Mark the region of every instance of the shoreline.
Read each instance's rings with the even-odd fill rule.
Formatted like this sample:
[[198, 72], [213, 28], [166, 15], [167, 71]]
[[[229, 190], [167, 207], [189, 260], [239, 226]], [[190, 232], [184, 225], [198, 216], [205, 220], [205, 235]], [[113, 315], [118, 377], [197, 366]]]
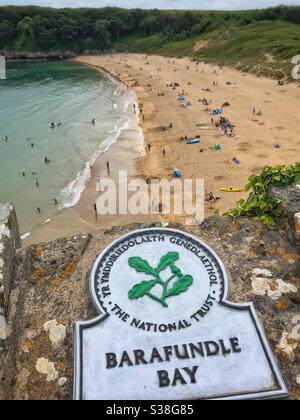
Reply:
[[[149, 223], [154, 220], [150, 216], [112, 215], [102, 216], [98, 214], [96, 218], [93, 206], [99, 195], [96, 190], [97, 186], [97, 177], [112, 179], [116, 184], [118, 189], [119, 182], [118, 171], [127, 171], [129, 181], [135, 177], [135, 162], [137, 158], [145, 153], [144, 148], [143, 133], [139, 125], [138, 116], [133, 114], [129, 123], [120, 132], [113, 143], [108, 146], [103, 152], [100, 152], [93, 163], [90, 176], [85, 183], [79, 199], [74, 205], [60, 209], [49, 219], [31, 229], [31, 231], [24, 233], [22, 243], [24, 247], [34, 244], [54, 240], [60, 237], [70, 236], [84, 232], [94, 234], [100, 231], [119, 224], [142, 223]], [[129, 106], [136, 102], [136, 93], [132, 90], [127, 92], [129, 100]], [[117, 79], [111, 74], [104, 69], [100, 69], [95, 66], [89, 66], [104, 72], [118, 83], [124, 86], [123, 82]], [[110, 174], [107, 173], [106, 166], [106, 161], [110, 161]], [[86, 63], [80, 63], [84, 65], [89, 65]]]

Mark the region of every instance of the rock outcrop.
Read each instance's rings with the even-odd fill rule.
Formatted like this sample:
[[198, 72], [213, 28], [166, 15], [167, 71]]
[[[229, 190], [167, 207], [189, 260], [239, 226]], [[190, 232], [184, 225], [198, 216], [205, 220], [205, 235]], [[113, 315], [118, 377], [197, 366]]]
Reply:
[[15, 272], [16, 264], [16, 250], [21, 247], [21, 242], [18, 224], [14, 208], [12, 204], [8, 203], [0, 206], [0, 351], [1, 353], [2, 342], [6, 337], [6, 320], [12, 281]]
[[2, 50], [1, 52], [0, 50], [0, 55], [4, 56], [7, 60], [57, 60], [68, 59], [73, 58], [77, 56], [76, 52], [72, 51], [59, 51], [41, 52], [19, 51], [12, 51]]
[[[93, 237], [88, 234], [82, 234], [48, 243], [43, 243], [15, 251], [17, 266], [11, 279], [9, 306], [7, 314], [7, 330], [4, 348], [0, 356], [0, 399], [46, 399], [59, 399], [68, 400], [73, 398], [73, 363], [74, 341], [73, 329], [75, 322], [91, 319], [97, 316], [90, 297], [89, 288], [89, 277], [92, 266], [99, 253], [114, 240], [129, 231], [150, 226], [135, 224], [102, 231]], [[229, 274], [231, 290], [229, 300], [240, 303], [253, 301], [259, 318], [289, 391], [289, 399], [300, 399], [300, 322], [299, 318], [300, 300], [300, 259], [299, 248], [290, 243], [288, 229], [280, 227], [264, 230], [258, 222], [242, 219], [235, 222], [216, 216], [212, 216], [205, 220], [202, 225], [189, 232], [208, 244], [221, 258]], [[167, 227], [184, 230], [184, 226], [170, 225]]]

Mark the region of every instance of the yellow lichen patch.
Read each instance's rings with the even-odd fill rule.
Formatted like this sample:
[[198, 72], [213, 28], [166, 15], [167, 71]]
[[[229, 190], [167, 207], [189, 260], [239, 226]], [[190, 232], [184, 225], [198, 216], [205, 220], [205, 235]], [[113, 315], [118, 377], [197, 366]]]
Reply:
[[36, 279], [40, 277], [38, 276], [40, 276], [46, 271], [43, 269], [36, 269], [35, 274], [34, 272], [31, 276], [30, 274], [30, 279], [34, 279], [34, 280]]
[[277, 253], [281, 255], [284, 254], [285, 254], [286, 250], [285, 252], [285, 249], [281, 248], [277, 248]]
[[281, 256], [283, 257], [281, 258], [283, 258], [288, 261], [291, 260], [298, 260], [299, 256], [296, 254], [285, 254]]
[[288, 305], [282, 300], [276, 305], [277, 309], [287, 309], [288, 307]]
[[231, 231], [234, 232], [232, 231], [237, 231], [237, 227], [235, 226], [234, 226]]
[[42, 255], [43, 251], [40, 247], [39, 249], [37, 249], [36, 253], [38, 256]]
[[74, 260], [77, 261], [79, 260], [79, 257], [78, 256], [74, 256]]
[[252, 245], [254, 247], [258, 247], [259, 246], [259, 242], [253, 242]]
[[300, 287], [300, 279], [298, 278], [293, 278], [291, 281], [291, 283], [295, 285], [296, 287]]
[[267, 253], [271, 254], [275, 254], [276, 251], [272, 248], [267, 248]]
[[56, 286], [52, 286], [54, 287], [49, 287], [48, 289], [48, 293], [53, 293], [56, 288]]
[[257, 235], [260, 235], [261, 231], [260, 229], [256, 229], [256, 231], [255, 231]]
[[32, 317], [32, 323], [37, 323], [37, 319], [34, 317]]
[[63, 370], [65, 365], [63, 364], [65, 363], [61, 362], [59, 364], [58, 370]]
[[251, 249], [250, 254], [251, 254], [253, 258], [258, 259], [258, 255], [253, 251]]
[[72, 368], [68, 370], [67, 373], [68, 376], [71, 377], [73, 373], [73, 369]]
[[300, 399], [300, 389], [293, 389], [293, 391], [292, 392], [295, 397]]
[[75, 264], [72, 262], [70, 262], [68, 266], [65, 270], [64, 270], [59, 273], [63, 276], [67, 276], [65, 275], [72, 274], [74, 272], [75, 268]]
[[272, 291], [276, 290], [278, 285], [277, 285], [276, 281], [273, 281], [269, 283], [270, 288]]
[[24, 346], [25, 350], [26, 348], [28, 352], [29, 351], [31, 350], [31, 343], [29, 342], [25, 342]]
[[288, 360], [291, 360], [291, 355], [290, 357], [287, 353], [283, 352], [282, 353], [281, 352], [282, 356]]
[[58, 256], [58, 258], [62, 258], [62, 254], [58, 254], [57, 258]]
[[44, 284], [45, 282], [44, 278], [42, 278], [38, 280], [37, 284], [40, 285]]
[[54, 286], [58, 284], [62, 279], [60, 277], [56, 276], [56, 279], [51, 281], [51, 284]]

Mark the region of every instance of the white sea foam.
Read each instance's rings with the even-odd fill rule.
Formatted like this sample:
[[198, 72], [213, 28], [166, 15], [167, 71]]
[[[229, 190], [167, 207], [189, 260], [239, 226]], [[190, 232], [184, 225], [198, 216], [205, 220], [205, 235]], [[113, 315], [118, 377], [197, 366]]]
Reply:
[[49, 223], [51, 220], [51, 218], [48, 219], [41, 223], [42, 224], [44, 225], [45, 224]]
[[29, 237], [31, 233], [29, 232], [26, 233], [21, 236], [21, 240], [23, 240], [28, 237]]
[[123, 100], [119, 105], [114, 102], [113, 106], [116, 111], [119, 111], [119, 108], [123, 109], [122, 113], [110, 131], [106, 139], [102, 141], [89, 160], [85, 165], [84, 169], [77, 174], [75, 179], [72, 181], [63, 189], [59, 195], [59, 199], [61, 203], [59, 210], [71, 207], [77, 204], [86, 185], [91, 176], [91, 167], [102, 153], [106, 152], [118, 139], [121, 133], [128, 128], [131, 122], [135, 119], [138, 124], [138, 115], [132, 115], [129, 106], [136, 102], [136, 95], [132, 96], [133, 91], [129, 91], [127, 95], [122, 98]]
[[91, 175], [90, 165], [89, 162], [86, 162], [85, 167], [82, 171], [77, 174], [76, 178], [67, 185], [61, 192], [59, 198], [62, 204], [61, 203], [60, 209], [65, 208], [71, 207], [77, 204], [79, 200], [86, 183], [89, 179]]
[[132, 116], [125, 115], [128, 108], [128, 103], [126, 103], [124, 107], [124, 111], [122, 116], [112, 129], [108, 137], [103, 141], [101, 143], [98, 149], [94, 152], [89, 161], [85, 163], [85, 168], [77, 174], [76, 178], [67, 185], [61, 192], [59, 196], [61, 203], [59, 209], [68, 208], [73, 206], [77, 204], [86, 185], [91, 176], [91, 170], [90, 168], [95, 162], [100, 155], [108, 150], [118, 139], [122, 131], [127, 129], [130, 124], [132, 120]]

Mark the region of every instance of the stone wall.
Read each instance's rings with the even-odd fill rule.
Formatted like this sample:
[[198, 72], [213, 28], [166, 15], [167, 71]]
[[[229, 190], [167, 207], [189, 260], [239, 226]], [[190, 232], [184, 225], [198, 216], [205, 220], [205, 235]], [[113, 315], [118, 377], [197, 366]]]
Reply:
[[8, 204], [0, 205], [0, 348], [1, 346], [1, 340], [6, 339], [6, 319], [12, 282], [16, 264], [16, 251], [21, 245], [19, 230], [16, 214], [12, 204], [6, 203]]
[[[135, 224], [101, 231], [93, 237], [83, 233], [51, 242], [39, 244], [17, 250], [15, 259], [14, 252], [19, 243], [14, 212], [11, 205], [2, 207], [2, 237], [8, 249], [3, 268], [11, 266], [12, 270], [3, 287], [3, 300], [6, 304], [9, 296], [9, 304], [6, 311], [7, 325], [4, 350], [0, 355], [0, 400], [69, 400], [73, 398], [74, 340], [74, 323], [94, 319], [97, 315], [92, 302], [89, 289], [89, 277], [92, 266], [100, 252], [116, 239], [129, 231], [161, 225], [147, 225]], [[300, 310], [300, 255], [298, 246], [291, 244], [288, 231], [280, 226], [265, 230], [260, 223], [245, 218], [235, 222], [215, 215], [205, 220], [201, 227], [195, 227], [190, 233], [201, 239], [217, 253], [225, 265], [230, 281], [230, 301], [240, 303], [253, 302], [260, 321], [289, 392], [289, 399], [300, 399], [300, 327], [296, 324]], [[166, 227], [184, 230], [183, 226], [169, 225]]]

